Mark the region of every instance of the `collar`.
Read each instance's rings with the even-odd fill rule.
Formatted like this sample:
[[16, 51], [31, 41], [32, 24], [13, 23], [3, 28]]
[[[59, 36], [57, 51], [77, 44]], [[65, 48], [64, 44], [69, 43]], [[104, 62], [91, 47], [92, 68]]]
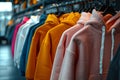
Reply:
[[[115, 28], [119, 26], [117, 26], [120, 22], [119, 17], [120, 19], [120, 13], [118, 12], [115, 16], [111, 17], [108, 21], [107, 20], [105, 24], [104, 18], [101, 13], [97, 11], [94, 9], [93, 8], [92, 14], [89, 20], [90, 21], [87, 21], [85, 25], [91, 25], [95, 28], [102, 31], [102, 27], [105, 26], [106, 30], [105, 28], [106, 32], [111, 32], [111, 29]], [[109, 27], [111, 28], [107, 30], [107, 27]], [[111, 24], [112, 22], [112, 25], [107, 25], [110, 24]], [[117, 28], [117, 29], [118, 29], [119, 28]]]
[[73, 24], [74, 26], [79, 19], [80, 17], [80, 14], [77, 12], [73, 13], [72, 11], [67, 18], [66, 16], [66, 19], [63, 20], [62, 23], [65, 23], [73, 26]]
[[80, 18], [77, 23], [79, 24], [83, 23], [81, 24], [85, 24], [85, 22], [89, 20], [91, 15], [91, 13], [87, 12], [89, 13], [85, 12], [82, 12]]
[[22, 21], [22, 23], [26, 22], [25, 23], [29, 20], [29, 18], [25, 16]]
[[51, 14], [49, 14], [45, 22], [46, 23], [48, 23], [58, 25], [59, 23], [59, 19], [55, 16], [57, 15]]

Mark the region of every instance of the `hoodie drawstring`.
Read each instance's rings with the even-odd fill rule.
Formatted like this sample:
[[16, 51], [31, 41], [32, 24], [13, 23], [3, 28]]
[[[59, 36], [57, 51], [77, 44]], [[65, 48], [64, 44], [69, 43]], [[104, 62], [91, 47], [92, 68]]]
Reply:
[[102, 67], [103, 69], [103, 59], [104, 49], [105, 37], [105, 26], [103, 26], [102, 29], [102, 36], [101, 40], [102, 38], [101, 43], [100, 56], [99, 69], [100, 67], [99, 71], [100, 69], [99, 73], [102, 74], [103, 70]]
[[[103, 59], [104, 49], [105, 37], [105, 26], [103, 26], [102, 29], [102, 36], [101, 40], [102, 38], [101, 42], [100, 55], [100, 56], [99, 69], [100, 67], [99, 71], [100, 69], [99, 74], [102, 74], [103, 70], [102, 68], [103, 66]], [[111, 54], [111, 62], [113, 58], [114, 45], [114, 41], [115, 43], [114, 39], [114, 35], [115, 29], [113, 28], [111, 33], [112, 37], [112, 41]]]
[[114, 41], [115, 43], [114, 39], [114, 35], [115, 29], [113, 28], [111, 33], [112, 37], [112, 41], [111, 54], [111, 62], [113, 58], [114, 45]]

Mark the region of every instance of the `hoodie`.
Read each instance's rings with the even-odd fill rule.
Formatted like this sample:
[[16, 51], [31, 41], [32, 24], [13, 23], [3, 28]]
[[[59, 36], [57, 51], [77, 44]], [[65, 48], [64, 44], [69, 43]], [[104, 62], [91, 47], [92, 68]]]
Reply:
[[62, 62], [64, 57], [65, 50], [67, 47], [74, 33], [75, 33], [81, 29], [83, 28], [84, 24], [88, 19], [89, 21], [89, 19], [91, 15], [90, 13], [82, 12], [80, 18], [77, 23], [77, 24], [63, 32], [63, 33], [60, 40], [58, 45], [57, 48], [55, 57], [52, 70], [51, 76], [51, 80], [58, 80], [59, 75], [61, 67]]
[[107, 75], [110, 62], [111, 61], [113, 57], [112, 57], [113, 55], [116, 51], [118, 47], [118, 44], [120, 44], [120, 26], [119, 28], [120, 22], [120, 13], [117, 14], [111, 18], [106, 21], [108, 22], [105, 23], [102, 15], [95, 10], [94, 11], [93, 9], [91, 19], [86, 22], [84, 27], [79, 31], [75, 34], [73, 36], [68, 47], [67, 48], [65, 52], [65, 56], [63, 60], [62, 67], [60, 73], [59, 80], [96, 80], [106, 80], [106, 75]]
[[62, 34], [65, 30], [71, 27], [76, 24], [76, 23], [78, 20], [80, 16], [80, 15], [79, 13], [75, 13], [71, 12], [68, 17], [67, 17], [63, 20], [62, 20], [61, 24], [58, 25], [54, 28], [53, 28], [47, 32], [47, 33], [42, 43], [40, 51], [38, 55], [38, 58], [36, 68], [34, 80], [50, 80], [50, 77], [53, 63], [56, 50], [58, 44]]
[[24, 24], [20, 27], [17, 33], [16, 39], [15, 41], [15, 45], [14, 49], [15, 47], [14, 52], [14, 62], [17, 67], [20, 68], [20, 59], [22, 52], [22, 51], [24, 44], [25, 41], [30, 28], [31, 27], [39, 22], [39, 20], [38, 20], [40, 16], [31, 16], [31, 18]]
[[26, 72], [25, 74], [27, 79], [34, 79], [34, 75], [36, 67], [37, 57], [39, 53], [41, 45], [42, 42], [44, 38], [48, 31], [59, 24], [60, 24], [60, 23], [63, 19], [69, 15], [70, 14], [65, 14], [63, 15], [59, 18], [58, 18], [53, 14], [49, 14], [44, 24], [36, 29], [36, 30], [32, 39], [32, 40], [29, 53], [28, 55], [28, 59], [27, 63]]
[[14, 50], [15, 44], [17, 33], [20, 27], [24, 24], [29, 20], [27, 17], [24, 17], [22, 22], [16, 25], [12, 39], [11, 49], [12, 53], [13, 58], [14, 56]]
[[36, 65], [36, 61], [39, 50], [41, 44], [40, 44], [42, 41], [44, 37], [48, 30], [59, 24], [59, 22], [56, 16], [52, 14], [49, 14], [44, 24], [36, 29], [36, 30], [32, 38], [31, 45], [30, 44], [30, 49], [28, 57], [28, 62], [27, 63], [25, 75], [27, 79], [34, 79], [34, 74]]
[[27, 63], [28, 57], [29, 52], [32, 39], [33, 36], [36, 29], [43, 24], [44, 24], [44, 23], [46, 19], [46, 15], [42, 14], [41, 13], [39, 23], [31, 27], [27, 36], [23, 47], [22, 52], [20, 59], [20, 71], [22, 76], [25, 76], [26, 67]]

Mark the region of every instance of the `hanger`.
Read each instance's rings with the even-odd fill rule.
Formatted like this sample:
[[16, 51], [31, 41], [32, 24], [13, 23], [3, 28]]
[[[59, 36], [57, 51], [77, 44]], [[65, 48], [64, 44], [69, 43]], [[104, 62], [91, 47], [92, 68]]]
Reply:
[[90, 12], [91, 13], [95, 6], [94, 7], [94, 2], [89, 2], [89, 0], [86, 4], [87, 7], [86, 8], [85, 12]]
[[[64, 4], [60, 4], [56, 6], [57, 8], [57, 12], [54, 14], [58, 15], [56, 16], [59, 17], [64, 14], [68, 12], [66, 12], [67, 10], [66, 11], [67, 7], [67, 4], [65, 2]], [[60, 10], [61, 6], [63, 8], [64, 9]]]
[[78, 10], [79, 13], [83, 12], [84, 6], [84, 2], [82, 0], [81, 3], [79, 5], [79, 12]]
[[64, 13], [65, 9], [64, 7], [63, 10], [64, 11], [61, 11], [58, 9], [57, 13], [55, 13], [57, 16], [58, 17], [62, 16], [61, 15], [66, 13], [65, 11]]
[[[92, 13], [93, 9], [96, 9], [96, 6], [98, 5], [99, 7], [98, 3], [100, 2], [96, 1], [92, 1], [94, 2], [90, 2], [90, 6], [91, 4], [89, 11], [88, 12]], [[97, 3], [97, 5], [95, 4]]]
[[83, 11], [86, 12], [88, 8], [87, 3], [87, 1], [83, 1], [84, 5], [84, 7]]
[[99, 11], [104, 11], [107, 7], [108, 6], [103, 4], [100, 8]]
[[116, 13], [116, 12], [112, 6], [106, 6], [108, 7], [104, 10], [103, 15], [104, 16], [107, 14], [115, 15]]
[[116, 12], [113, 7], [114, 6], [110, 6], [109, 4], [109, 0], [106, 0], [106, 7], [104, 11], [103, 12], [103, 16], [107, 14], [110, 14], [115, 15], [116, 13]]
[[91, 7], [91, 3], [89, 1], [87, 4], [87, 10], [86, 8], [85, 12], [89, 12], [89, 11]]

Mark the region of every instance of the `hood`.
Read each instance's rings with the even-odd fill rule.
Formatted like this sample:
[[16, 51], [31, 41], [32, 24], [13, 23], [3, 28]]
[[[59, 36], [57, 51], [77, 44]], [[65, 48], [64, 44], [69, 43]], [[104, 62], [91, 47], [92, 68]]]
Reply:
[[89, 13], [85, 12], [82, 12], [80, 17], [77, 23], [80, 24], [85, 24], [87, 20], [88, 21], [90, 19], [91, 13], [87, 12]]
[[22, 23], [26, 22], [30, 19], [29, 18], [25, 16], [22, 21]]
[[45, 22], [45, 23], [49, 23], [58, 25], [59, 23], [59, 19], [55, 16], [57, 15], [51, 14], [50, 13], [47, 17], [46, 21]]
[[71, 14], [70, 12], [68, 17], [65, 17], [67, 18], [63, 20], [62, 23], [65, 23], [69, 25], [73, 25], [72, 26], [76, 24], [76, 23], [79, 19], [80, 18], [80, 14], [77, 12], [73, 13], [72, 11]]
[[84, 25], [93, 25], [91, 27], [95, 28], [96, 30], [101, 32], [101, 43], [100, 54], [99, 69], [99, 74], [102, 74], [103, 70], [102, 67], [103, 69], [103, 60], [104, 50], [105, 40], [105, 36], [110, 33], [112, 42], [110, 43], [112, 43], [111, 50], [111, 61], [113, 58], [113, 53], [115, 41], [114, 35], [115, 37], [115, 33], [119, 33], [120, 31], [120, 13], [119, 12], [114, 16], [113, 17], [109, 14], [105, 16], [101, 16], [103, 15], [99, 12], [98, 12], [94, 9], [92, 12], [92, 14], [89, 21]]
[[[102, 16], [102, 14], [94, 9], [92, 12], [92, 14], [89, 21], [86, 21], [88, 22], [84, 25], [91, 25], [98, 30], [102, 31], [102, 26], [106, 27], [105, 28], [106, 33], [111, 33], [113, 28], [114, 28], [118, 31], [117, 29], [119, 29], [119, 25], [120, 21], [119, 20], [120, 16], [120, 12], [119, 12], [114, 16], [113, 16], [109, 14], [105, 15], [107, 16]], [[97, 26], [96, 27], [96, 25], [97, 25]]]
[[106, 24], [108, 26], [112, 26], [110, 27], [109, 27], [108, 32], [111, 32], [113, 28], [116, 30], [115, 34], [116, 32], [119, 33], [120, 31], [120, 12], [118, 12], [118, 13], [107, 21]]

